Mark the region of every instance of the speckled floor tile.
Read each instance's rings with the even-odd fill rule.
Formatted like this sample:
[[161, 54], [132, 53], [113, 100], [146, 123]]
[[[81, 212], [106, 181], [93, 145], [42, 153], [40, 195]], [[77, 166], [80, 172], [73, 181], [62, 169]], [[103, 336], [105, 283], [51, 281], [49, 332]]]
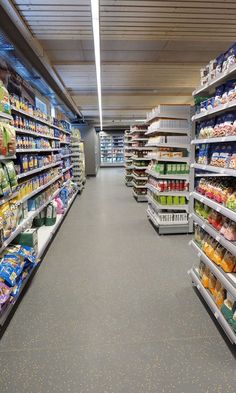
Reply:
[[19, 306], [0, 343], [0, 380], [1, 392], [32, 393], [62, 392], [89, 393], [236, 393], [235, 354], [191, 287], [187, 271], [196, 260], [188, 244], [191, 236], [158, 236], [146, 217], [146, 204], [138, 204], [132, 197], [132, 191], [124, 186], [122, 169], [103, 169], [96, 179], [88, 179], [84, 193], [75, 202], [50, 248], [26, 295]]

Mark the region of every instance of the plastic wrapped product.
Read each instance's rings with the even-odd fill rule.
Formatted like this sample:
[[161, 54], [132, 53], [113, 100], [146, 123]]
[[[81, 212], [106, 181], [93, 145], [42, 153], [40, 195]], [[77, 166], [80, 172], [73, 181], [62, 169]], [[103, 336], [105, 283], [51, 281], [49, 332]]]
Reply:
[[15, 256], [11, 256], [7, 255], [6, 257], [5, 255], [0, 265], [0, 278], [4, 280], [7, 284], [8, 285], [12, 287], [16, 285], [16, 281], [22, 272], [23, 269], [21, 265], [18, 260], [20, 259]]
[[225, 272], [229, 273], [233, 272], [236, 264], [236, 257], [232, 255], [229, 251], [227, 251], [224, 256], [220, 264], [220, 265]]
[[8, 180], [9, 179], [12, 192], [15, 192], [17, 188], [18, 185], [16, 172], [15, 169], [13, 161], [9, 161], [5, 163], [4, 162], [4, 166], [8, 176]]
[[226, 249], [220, 244], [218, 244], [218, 245], [214, 251], [211, 255], [211, 258], [210, 258], [213, 262], [219, 266], [221, 266], [221, 262], [226, 252]]
[[54, 202], [50, 202], [52, 203], [48, 204], [46, 212], [45, 225], [46, 226], [51, 226], [55, 224], [57, 215], [57, 204]]
[[9, 287], [2, 282], [0, 282], [0, 312], [1, 312], [4, 306], [9, 300], [11, 291]]
[[229, 49], [227, 55], [227, 61], [226, 68], [229, 69], [235, 64], [236, 60], [236, 44], [234, 43]]
[[217, 86], [215, 94], [214, 107], [216, 107], [221, 104], [222, 104], [222, 97], [225, 89], [225, 85], [222, 85], [218, 87]]
[[16, 136], [14, 127], [7, 123], [5, 123], [4, 126], [4, 143], [6, 150], [6, 155], [14, 155], [16, 151]]
[[0, 79], [0, 112], [6, 113], [7, 114], [11, 114], [10, 101], [9, 94], [7, 90], [3, 84], [3, 83]]
[[213, 273], [211, 272], [209, 276], [209, 287], [208, 287], [213, 296], [216, 296], [216, 284], [217, 280]]
[[232, 210], [235, 211], [236, 211], [236, 193], [232, 193], [234, 194], [231, 194], [228, 198], [226, 202], [226, 207], [227, 207]]

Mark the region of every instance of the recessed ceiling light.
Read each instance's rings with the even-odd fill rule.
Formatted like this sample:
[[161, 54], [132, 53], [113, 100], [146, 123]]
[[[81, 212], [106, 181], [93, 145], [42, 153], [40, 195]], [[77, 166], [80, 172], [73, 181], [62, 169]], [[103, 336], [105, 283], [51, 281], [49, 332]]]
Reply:
[[102, 118], [102, 106], [101, 85], [101, 70], [100, 49], [100, 31], [99, 10], [99, 0], [91, 0], [92, 21], [93, 29], [94, 46], [95, 58], [96, 73], [97, 85], [98, 102], [99, 108], [100, 128], [101, 130], [103, 129]]

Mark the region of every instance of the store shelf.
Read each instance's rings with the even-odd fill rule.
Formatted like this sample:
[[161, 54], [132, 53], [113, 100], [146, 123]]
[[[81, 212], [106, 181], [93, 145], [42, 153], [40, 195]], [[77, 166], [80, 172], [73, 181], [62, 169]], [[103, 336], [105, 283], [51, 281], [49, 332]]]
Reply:
[[28, 217], [21, 222], [13, 232], [9, 238], [8, 239], [4, 241], [3, 245], [0, 249], [0, 253], [14, 240], [16, 236], [29, 226], [29, 225], [38, 214], [55, 198], [59, 193], [61, 189], [58, 189], [45, 203], [36, 210], [31, 212], [29, 212]]
[[41, 149], [16, 149], [16, 153], [37, 153], [50, 152], [59, 151], [62, 149], [59, 147], [57, 148]]
[[172, 162], [185, 163], [189, 163], [190, 159], [189, 157], [174, 157], [170, 158], [172, 157], [164, 158], [158, 158], [153, 155], [154, 156], [150, 156], [150, 159], [157, 161], [164, 162]]
[[195, 213], [193, 213], [192, 216], [193, 220], [203, 229], [216, 240], [224, 247], [234, 255], [236, 255], [236, 242], [233, 242], [229, 241], [222, 236], [219, 231], [218, 231], [211, 226], [207, 221], [199, 216]]
[[130, 170], [134, 169], [134, 166], [132, 165], [130, 166], [124, 165], [124, 167], [126, 170]]
[[148, 156], [142, 157], [137, 157], [133, 156], [131, 157], [133, 161], [151, 161], [151, 158], [147, 157]]
[[133, 189], [132, 193], [133, 191], [133, 196], [135, 197], [138, 202], [147, 202], [147, 195], [141, 195], [137, 194]]
[[129, 148], [128, 149], [136, 151], [140, 151], [144, 150], [145, 151], [149, 150], [151, 151], [154, 149], [151, 147], [141, 146], [143, 147], [138, 146], [138, 147], [133, 146]]
[[147, 185], [146, 184], [142, 185], [136, 184], [133, 180], [132, 182], [132, 186], [137, 189], [139, 189], [137, 188], [143, 189], [147, 188]]
[[143, 170], [145, 170], [149, 167], [147, 166], [138, 166], [134, 165], [133, 168], [134, 169]]
[[78, 191], [76, 191], [76, 192], [71, 199], [68, 204], [68, 206], [64, 214], [58, 215], [57, 214], [57, 219], [55, 224], [52, 226], [44, 226], [38, 229], [38, 257], [41, 258], [45, 251], [47, 247], [50, 243], [51, 241], [68, 212], [76, 197], [78, 193]]
[[230, 79], [232, 79], [236, 77], [236, 65], [234, 65], [230, 67], [230, 69], [221, 74], [217, 77], [213, 79], [209, 82], [203, 86], [198, 87], [192, 94], [193, 96], [204, 93], [207, 95], [207, 93], [208, 93], [218, 86], [222, 85], [224, 82]]
[[16, 158], [15, 154], [14, 156], [4, 156], [0, 155], [0, 161], [11, 160], [17, 159]]
[[63, 145], [69, 145], [72, 143], [70, 142], [64, 141], [60, 141], [60, 144]]
[[191, 144], [196, 144], [196, 145], [200, 144], [213, 143], [218, 143], [231, 142], [235, 142], [236, 140], [236, 136], [225, 136], [223, 137], [219, 137], [203, 139], [195, 139], [191, 141]]
[[13, 199], [17, 197], [18, 197], [18, 192], [15, 192], [5, 197], [0, 198], [0, 206], [4, 204], [12, 199]]
[[147, 182], [148, 178], [149, 177], [142, 176], [144, 177], [135, 175], [134, 171], [132, 175], [134, 179], [139, 180], [146, 180]]
[[189, 132], [189, 130], [185, 128], [184, 129], [178, 128], [157, 128], [153, 130], [149, 130], [144, 134], [149, 136], [151, 136], [149, 135], [160, 133], [177, 134], [188, 134]]
[[236, 222], [236, 212], [220, 204], [215, 201], [210, 199], [199, 193], [195, 191], [191, 193], [191, 195], [193, 198], [198, 200], [208, 206], [214, 209], [218, 212], [222, 214], [227, 217]]
[[147, 186], [148, 189], [155, 194], [159, 196], [167, 195], [168, 196], [183, 196], [187, 198], [189, 198], [189, 192], [185, 191], [160, 191], [155, 187], [152, 184], [148, 183]]
[[188, 273], [193, 283], [196, 287], [203, 298], [208, 305], [218, 322], [221, 326], [231, 342], [236, 345], [236, 334], [228, 323], [219, 309], [210, 293], [207, 289], [205, 289], [200, 280], [197, 272], [195, 268], [192, 268]]
[[146, 173], [153, 177], [157, 179], [170, 179], [185, 180], [189, 180], [189, 175], [187, 174], [160, 174], [154, 171], [150, 170], [146, 170]]
[[146, 137], [142, 138], [141, 136], [140, 138], [138, 137], [136, 138], [132, 138], [132, 142], [134, 142], [138, 141], [136, 142], [141, 141], [148, 141], [148, 138]]
[[34, 116], [23, 110], [15, 108], [16, 107], [11, 106], [11, 108], [12, 112], [23, 115], [36, 121], [46, 125], [52, 128], [54, 128], [54, 126], [49, 122], [45, 120]]
[[185, 233], [185, 234], [189, 232], [189, 224], [183, 224], [163, 225], [158, 221], [158, 217], [153, 213], [149, 207], [148, 206], [147, 212], [147, 216], [158, 230], [159, 234], [178, 234]]
[[62, 173], [64, 173], [73, 168], [74, 165], [73, 164], [67, 167], [62, 170]]
[[14, 118], [10, 115], [0, 111], [0, 120], [3, 119], [11, 120]]
[[136, 133], [141, 134], [145, 134], [146, 130], [147, 132], [146, 128], [144, 129], [140, 129], [136, 130], [132, 129], [134, 130], [130, 130], [130, 135], [132, 136], [134, 134], [138, 134]]
[[71, 135], [72, 134], [68, 131], [67, 131], [60, 127], [54, 125], [47, 121], [30, 114], [27, 112], [16, 108], [12, 106], [11, 109], [15, 113], [23, 115], [36, 121], [46, 125], [50, 127], [51, 128], [56, 129], [60, 131], [69, 135]]
[[150, 195], [147, 195], [148, 202], [153, 205], [156, 209], [161, 210], [175, 210], [184, 211], [188, 212], [189, 208], [189, 206], [187, 205], [163, 205], [154, 200]]
[[[58, 217], [55, 225], [50, 227], [42, 227], [45, 229], [39, 228], [38, 233], [38, 257], [41, 258], [48, 245], [49, 245], [54, 236], [61, 224], [63, 220], [66, 216], [77, 194], [77, 192], [72, 198], [69, 203], [68, 207], [63, 215], [58, 215]], [[32, 278], [40, 265], [40, 261], [30, 272], [24, 280], [18, 294], [11, 303], [8, 304], [3, 313], [0, 317], [0, 327], [2, 328], [14, 307], [16, 306], [19, 301], [24, 290], [27, 284]]]
[[189, 149], [190, 141], [189, 144], [183, 143], [179, 143], [175, 142], [177, 143], [165, 142], [167, 143], [149, 143], [145, 146], [148, 147], [157, 147], [170, 148], [168, 147], [178, 148]]
[[236, 273], [225, 273], [222, 268], [214, 263], [204, 252], [194, 240], [191, 240], [189, 244], [194, 250], [199, 258], [209, 267], [211, 271], [220, 281], [223, 285], [226, 290], [230, 292], [233, 297], [236, 298]]
[[50, 186], [50, 185], [54, 183], [58, 180], [64, 175], [61, 174], [57, 176], [46, 184], [42, 186], [31, 192], [31, 193], [27, 195], [19, 201], [19, 203], [23, 203], [34, 196], [35, 195], [39, 193]]
[[70, 154], [62, 155], [61, 156], [62, 159], [64, 159], [72, 156], [71, 152]]
[[213, 117], [217, 115], [222, 112], [225, 112], [229, 110], [234, 110], [236, 107], [236, 100], [234, 100], [230, 102], [225, 104], [221, 104], [216, 107], [205, 111], [198, 114], [196, 114], [192, 117], [192, 121], [196, 121], [210, 117]]
[[55, 137], [47, 135], [42, 134], [34, 131], [28, 130], [17, 128], [15, 128], [16, 133], [18, 134], [31, 135], [37, 137], [39, 137], [47, 139], [55, 140], [60, 141], [60, 138]]
[[[195, 164], [191, 164], [191, 165], [193, 168], [202, 170], [220, 174], [223, 176], [226, 175], [232, 176], [236, 176], [236, 171], [235, 169], [225, 168], [216, 167], [211, 165], [206, 165], [194, 163]], [[213, 174], [212, 176], [214, 176]]]
[[45, 170], [62, 164], [62, 161], [59, 161], [54, 163], [38, 168], [37, 168], [33, 170], [19, 174], [17, 176], [18, 179], [26, 177], [31, 175]]

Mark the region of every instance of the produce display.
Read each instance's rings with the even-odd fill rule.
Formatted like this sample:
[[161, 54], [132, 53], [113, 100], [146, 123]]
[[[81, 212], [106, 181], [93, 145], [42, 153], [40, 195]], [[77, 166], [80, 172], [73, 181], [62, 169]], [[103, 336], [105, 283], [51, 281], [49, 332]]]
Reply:
[[206, 197], [215, 201], [236, 212], [236, 179], [231, 177], [221, 178], [217, 178], [211, 177], [213, 178], [201, 178], [197, 186], [197, 191], [201, 194], [206, 196]]
[[232, 66], [234, 66], [236, 62], [236, 44], [234, 44], [229, 48], [228, 48], [226, 52], [221, 54], [215, 59], [211, 60], [207, 65], [200, 70], [201, 84], [203, 86], [220, 76], [224, 73], [230, 70]]

